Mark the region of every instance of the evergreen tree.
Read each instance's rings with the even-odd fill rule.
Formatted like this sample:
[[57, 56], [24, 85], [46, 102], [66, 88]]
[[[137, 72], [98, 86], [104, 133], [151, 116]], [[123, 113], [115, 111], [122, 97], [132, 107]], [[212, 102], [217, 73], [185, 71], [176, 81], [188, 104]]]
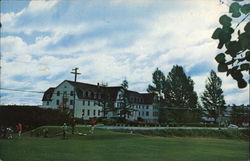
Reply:
[[148, 87], [147, 91], [151, 93], [155, 93], [161, 96], [159, 97], [162, 98], [162, 96], [165, 86], [166, 80], [165, 76], [163, 72], [157, 68], [152, 75], [153, 83], [155, 85], [148, 85]]
[[165, 95], [167, 105], [171, 107], [179, 107], [192, 108], [196, 108], [197, 106], [197, 95], [195, 91], [194, 90], [194, 81], [190, 78], [192, 77], [186, 76], [186, 75], [182, 67], [182, 66], [175, 65], [169, 73], [166, 80], [166, 89], [164, 93]]
[[148, 85], [148, 87], [147, 91], [150, 93], [154, 93], [158, 95], [158, 98], [156, 103], [155, 101], [157, 108], [158, 106], [159, 112], [159, 122], [166, 122], [167, 114], [167, 113], [163, 107], [165, 106], [164, 102], [164, 98], [163, 95], [166, 84], [166, 78], [163, 72], [157, 68], [156, 69], [152, 75], [152, 79], [153, 85]]
[[204, 108], [207, 110], [209, 118], [210, 117], [212, 117], [216, 119], [221, 115], [225, 112], [226, 107], [225, 106], [225, 102], [223, 94], [223, 90], [221, 88], [222, 84], [222, 80], [218, 77], [214, 71], [212, 70], [210, 73], [210, 75], [207, 80], [206, 82], [205, 89], [201, 96], [201, 100]]
[[175, 65], [169, 73], [166, 79], [166, 84], [164, 93], [165, 97], [165, 100], [168, 111], [168, 116], [172, 116], [173, 118], [169, 117], [168, 119], [173, 121], [173, 120], [177, 122], [192, 122], [194, 118], [194, 115], [197, 111], [197, 101], [198, 99], [197, 94], [194, 90], [194, 83], [190, 76], [186, 76], [186, 75], [182, 67], [182, 66]]
[[128, 81], [126, 79], [122, 82], [121, 87], [122, 85], [121, 94], [119, 100], [119, 106], [118, 110], [119, 108], [120, 118], [122, 118], [124, 121], [126, 118], [126, 117], [130, 116], [131, 112], [133, 111], [129, 97], [128, 85]]

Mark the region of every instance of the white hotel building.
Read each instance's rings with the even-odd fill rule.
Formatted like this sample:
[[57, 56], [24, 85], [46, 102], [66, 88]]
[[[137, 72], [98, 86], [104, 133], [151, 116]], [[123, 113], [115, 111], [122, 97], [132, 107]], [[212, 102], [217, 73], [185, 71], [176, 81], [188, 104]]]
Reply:
[[[44, 108], [54, 108], [52, 109], [61, 108], [66, 108], [73, 109], [74, 101], [74, 88], [76, 92], [75, 97], [75, 105], [74, 116], [78, 118], [83, 118], [84, 120], [88, 120], [94, 117], [103, 117], [103, 107], [98, 105], [98, 100], [100, 100], [103, 94], [100, 92], [100, 88], [105, 88], [111, 99], [113, 104], [113, 108], [119, 108], [121, 95], [123, 89], [121, 86], [111, 87], [100, 87], [99, 85], [95, 85], [78, 82], [75, 82], [66, 80], [54, 88], [50, 88], [45, 92], [42, 100]], [[129, 98], [131, 107], [134, 111], [126, 119], [132, 120], [136, 120], [139, 118], [141, 118], [147, 122], [158, 122], [158, 109], [154, 102], [156, 95], [151, 93], [140, 93], [133, 91], [128, 91]], [[108, 117], [119, 117], [117, 112], [110, 111], [105, 115]]]

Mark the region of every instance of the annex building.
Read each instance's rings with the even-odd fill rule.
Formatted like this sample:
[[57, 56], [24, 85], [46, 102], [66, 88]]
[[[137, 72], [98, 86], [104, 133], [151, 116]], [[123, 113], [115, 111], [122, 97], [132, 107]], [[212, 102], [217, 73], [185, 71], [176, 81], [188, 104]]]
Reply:
[[[106, 106], [112, 106], [112, 108], [117, 110], [108, 111], [105, 116], [109, 118], [114, 117], [119, 117], [119, 109], [122, 103], [122, 93], [124, 92], [124, 88], [120, 86], [110, 87], [90, 84], [65, 80], [56, 87], [52, 87], [47, 90], [44, 94], [42, 100], [43, 104], [42, 107], [45, 108], [54, 108], [52, 109], [63, 108], [74, 109], [74, 117], [81, 118], [85, 120], [88, 120], [94, 117], [103, 117], [104, 115], [103, 106], [100, 102], [108, 95], [109, 100], [106, 104]], [[158, 122], [158, 109], [155, 103], [156, 95], [151, 93], [139, 93], [135, 91], [131, 91], [127, 90], [129, 102], [129, 107], [131, 110], [130, 114], [126, 116], [126, 119], [131, 120], [137, 120], [138, 118], [142, 119], [147, 122]]]

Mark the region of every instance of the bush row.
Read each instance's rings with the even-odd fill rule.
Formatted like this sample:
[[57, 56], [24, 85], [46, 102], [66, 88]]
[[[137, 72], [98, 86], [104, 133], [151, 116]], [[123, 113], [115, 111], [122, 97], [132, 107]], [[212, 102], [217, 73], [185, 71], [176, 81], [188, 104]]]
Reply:
[[[211, 137], [227, 139], [241, 139], [248, 140], [250, 131], [249, 129], [241, 130], [228, 130], [230, 129], [224, 130], [220, 130], [202, 129], [166, 129], [162, 130], [134, 130], [133, 133], [134, 133], [151, 136], [171, 137]], [[131, 130], [116, 130], [114, 131], [127, 132], [131, 132]]]
[[200, 123], [177, 123], [173, 122], [165, 123], [154, 123], [139, 121], [135, 121], [121, 120], [118, 118], [98, 118], [98, 123], [103, 123], [104, 125], [115, 126], [127, 126], [144, 127], [186, 127], [218, 127], [218, 124]]

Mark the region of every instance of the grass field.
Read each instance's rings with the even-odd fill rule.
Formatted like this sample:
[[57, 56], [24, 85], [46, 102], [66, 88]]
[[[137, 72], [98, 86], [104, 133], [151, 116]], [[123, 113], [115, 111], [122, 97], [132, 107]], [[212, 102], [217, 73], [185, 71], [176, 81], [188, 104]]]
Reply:
[[[174, 137], [169, 138], [163, 137], [159, 137], [145, 136], [137, 134], [133, 134], [117, 132], [106, 130], [96, 129], [94, 134], [89, 134], [86, 136], [72, 135], [68, 134], [68, 139], [63, 140], [61, 136], [56, 136], [55, 134], [59, 133], [60, 129], [56, 127], [49, 127], [49, 138], [39, 137], [30, 137], [26, 132], [19, 140], [16, 136], [13, 140], [0, 140], [0, 158], [4, 161], [248, 161], [248, 142], [240, 140], [229, 140], [210, 138], [192, 138], [182, 137], [178, 138]], [[88, 128], [77, 128], [76, 132], [86, 133], [88, 132]]]

